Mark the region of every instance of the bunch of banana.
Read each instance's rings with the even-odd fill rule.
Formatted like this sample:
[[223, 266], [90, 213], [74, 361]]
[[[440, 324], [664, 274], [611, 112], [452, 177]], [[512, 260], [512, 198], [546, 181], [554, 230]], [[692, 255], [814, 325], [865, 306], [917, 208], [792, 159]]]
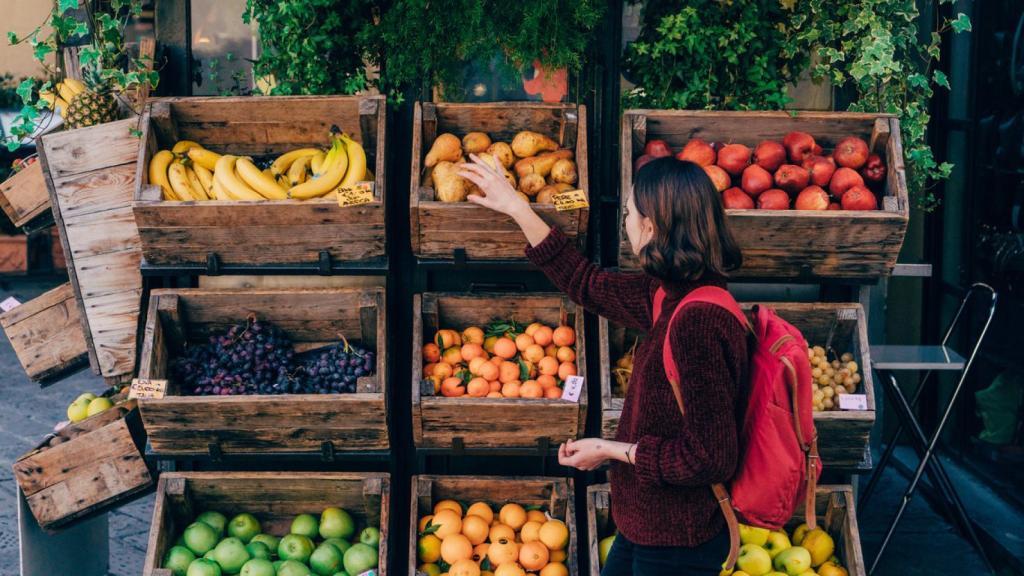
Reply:
[[64, 118], [70, 102], [79, 94], [87, 90], [86, 86], [78, 79], [67, 78], [56, 84], [55, 90], [44, 90], [40, 91], [40, 98], [48, 104], [50, 110], [56, 109], [63, 119]]

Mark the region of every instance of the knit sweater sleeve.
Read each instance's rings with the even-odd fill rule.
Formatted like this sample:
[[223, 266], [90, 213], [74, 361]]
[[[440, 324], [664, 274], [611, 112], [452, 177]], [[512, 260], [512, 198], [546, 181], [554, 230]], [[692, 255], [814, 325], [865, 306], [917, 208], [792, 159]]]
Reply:
[[560, 230], [553, 227], [547, 238], [538, 245], [526, 248], [526, 255], [555, 285], [575, 302], [590, 311], [626, 326], [646, 331], [650, 328], [651, 322], [653, 279], [645, 274], [612, 272], [604, 270], [586, 259]]
[[745, 369], [746, 353], [746, 334], [729, 312], [711, 304], [692, 304], [679, 313], [672, 328], [669, 340], [678, 369], [685, 413], [678, 435], [667, 437], [648, 435], [639, 439], [635, 455], [635, 471], [641, 482], [657, 485], [701, 486], [726, 481], [733, 476], [738, 460], [738, 436], [736, 416], [736, 403]]

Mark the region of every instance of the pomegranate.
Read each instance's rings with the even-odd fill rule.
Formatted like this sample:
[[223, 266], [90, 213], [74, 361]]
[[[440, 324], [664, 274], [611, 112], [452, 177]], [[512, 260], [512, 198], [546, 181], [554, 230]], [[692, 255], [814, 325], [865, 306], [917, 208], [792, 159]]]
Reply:
[[877, 210], [877, 201], [874, 195], [870, 190], [863, 186], [853, 186], [844, 193], [841, 199], [841, 205], [844, 210]]
[[726, 190], [722, 193], [722, 199], [724, 208], [729, 209], [754, 209], [755, 205], [753, 199], [738, 187], [733, 187]]
[[795, 131], [787, 134], [783, 139], [783, 144], [789, 157], [790, 162], [800, 165], [807, 156], [814, 155], [816, 144], [813, 137], [809, 134], [804, 132]]
[[865, 165], [859, 172], [866, 181], [878, 183], [884, 181], [886, 174], [886, 166], [878, 154], [871, 154], [868, 158]]
[[824, 187], [828, 185], [835, 171], [835, 166], [828, 158], [821, 156], [809, 156], [803, 163], [803, 168], [809, 172], [810, 178], [810, 183], [817, 186]]
[[774, 179], [776, 186], [794, 195], [808, 186], [810, 176], [809, 172], [800, 166], [789, 164], [784, 164], [776, 171]]
[[794, 206], [796, 210], [827, 210], [830, 203], [830, 199], [827, 193], [819, 186], [813, 185], [802, 190], [796, 198]]
[[751, 151], [747, 146], [740, 144], [730, 144], [721, 148], [718, 153], [717, 164], [732, 176], [738, 176], [750, 164], [751, 156]]
[[829, 188], [833, 196], [840, 198], [845, 194], [845, 192], [854, 186], [864, 186], [864, 181], [860, 174], [851, 168], [842, 167], [837, 169], [833, 175], [829, 184]]
[[779, 142], [767, 140], [758, 144], [754, 151], [753, 162], [766, 170], [773, 173], [786, 161], [786, 150]]
[[722, 192], [731, 186], [731, 178], [723, 169], [716, 165], [709, 165], [703, 167], [704, 170], [709, 177], [718, 192]]
[[764, 192], [758, 197], [757, 203], [758, 209], [773, 210], [786, 210], [790, 209], [790, 198], [788, 193], [783, 190], [777, 189], [770, 189]]
[[676, 156], [677, 159], [692, 162], [701, 166], [705, 166], [714, 164], [716, 159], [716, 151], [705, 141], [699, 138], [695, 138], [690, 140]]
[[741, 188], [752, 197], [756, 197], [766, 190], [772, 187], [772, 174], [762, 167], [756, 164], [753, 164], [744, 169], [741, 180]]
[[815, 144], [813, 148], [813, 154], [816, 155], [822, 155], [823, 151], [822, 147], [816, 143]]
[[862, 139], [855, 137], [848, 137], [841, 140], [836, 146], [833, 155], [838, 165], [854, 169], [857, 169], [864, 165], [868, 158], [869, 152], [867, 143]]
[[662, 139], [654, 139], [647, 142], [644, 149], [644, 154], [657, 158], [658, 157], [672, 156], [672, 153], [671, 149], [666, 141]]

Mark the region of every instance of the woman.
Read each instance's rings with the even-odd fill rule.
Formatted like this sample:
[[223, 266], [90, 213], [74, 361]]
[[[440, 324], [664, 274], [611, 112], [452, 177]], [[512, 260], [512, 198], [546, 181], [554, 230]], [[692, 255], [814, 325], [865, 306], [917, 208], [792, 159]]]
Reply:
[[[470, 196], [469, 201], [513, 217], [528, 239], [527, 255], [562, 291], [590, 311], [648, 334], [635, 351], [633, 369], [615, 441], [593, 438], [567, 441], [559, 448], [559, 463], [589, 471], [610, 461], [612, 513], [619, 532], [601, 575], [606, 576], [644, 576], [718, 573], [729, 551], [729, 532], [709, 485], [730, 480], [738, 460], [738, 404], [747, 380], [747, 332], [726, 309], [710, 304], [692, 303], [683, 308], [669, 329], [669, 320], [678, 303], [690, 291], [701, 286], [726, 286], [726, 272], [739, 267], [742, 257], [727, 227], [720, 197], [700, 166], [668, 157], [652, 161], [639, 172], [626, 206], [625, 227], [633, 252], [638, 255], [645, 274], [605, 272], [585, 259], [559, 230], [550, 228], [500, 174], [472, 156], [473, 163], [462, 165], [460, 174], [480, 187], [485, 196]], [[685, 417], [680, 410], [664, 371], [662, 351], [667, 335], [680, 378]], [[652, 323], [654, 294], [660, 286], [667, 292], [659, 319]]]

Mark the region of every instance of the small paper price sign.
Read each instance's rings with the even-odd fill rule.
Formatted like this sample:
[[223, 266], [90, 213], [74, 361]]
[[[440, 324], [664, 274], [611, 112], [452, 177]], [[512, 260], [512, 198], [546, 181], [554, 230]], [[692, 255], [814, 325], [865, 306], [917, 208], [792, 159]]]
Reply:
[[132, 380], [128, 395], [129, 399], [159, 399], [164, 397], [168, 383], [167, 379], [145, 379], [137, 378]]
[[577, 189], [575, 190], [569, 190], [552, 195], [552, 201], [557, 211], [567, 211], [585, 208], [589, 208], [589, 203], [586, 194], [581, 190]]
[[578, 402], [580, 398], [584, 382], [584, 378], [582, 376], [574, 375], [568, 377], [565, 381], [563, 387], [562, 399], [574, 402]]
[[3, 312], [7, 312], [21, 305], [20, 301], [13, 297], [8, 297], [0, 303], [0, 308]]
[[374, 201], [374, 182], [370, 181], [362, 181], [348, 187], [338, 187], [337, 194], [339, 206], [346, 207], [360, 205], [370, 203]]
[[866, 395], [862, 394], [843, 394], [838, 395], [839, 403], [839, 408], [842, 410], [867, 410], [867, 404]]

